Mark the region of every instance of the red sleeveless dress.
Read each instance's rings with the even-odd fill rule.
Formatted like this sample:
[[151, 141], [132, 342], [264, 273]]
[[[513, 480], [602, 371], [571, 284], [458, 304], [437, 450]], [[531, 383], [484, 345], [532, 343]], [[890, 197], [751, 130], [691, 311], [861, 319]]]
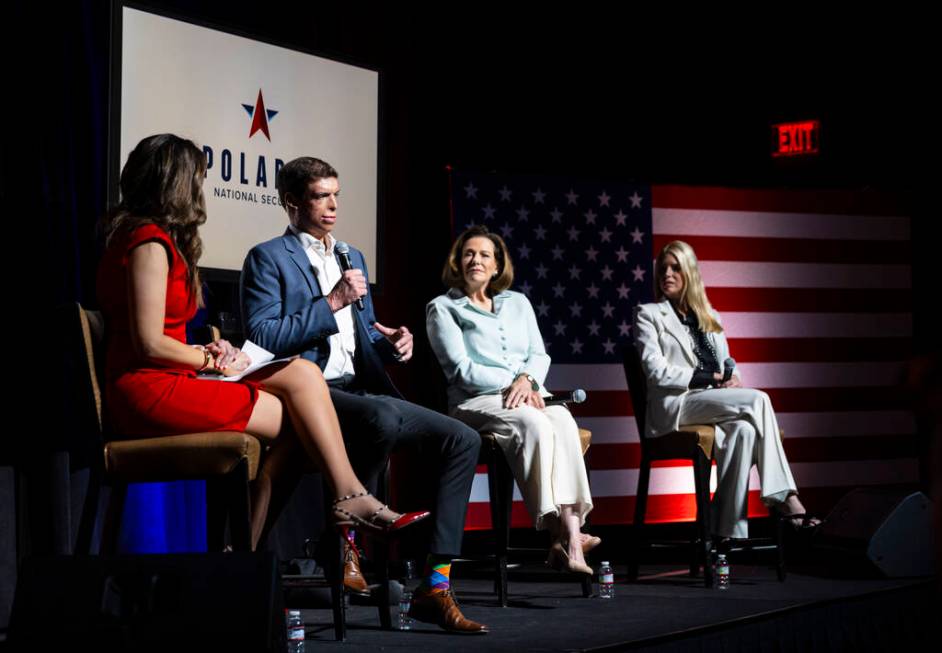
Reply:
[[188, 284], [186, 266], [168, 234], [158, 226], [150, 224], [114, 236], [100, 263], [97, 279], [97, 291], [105, 321], [106, 338], [105, 407], [111, 429], [119, 437], [148, 437], [210, 431], [243, 431], [248, 421], [258, 397], [258, 385], [251, 382], [227, 382], [197, 379], [195, 370], [160, 366], [137, 358], [132, 347], [129, 329], [127, 268], [131, 251], [145, 242], [158, 242], [166, 248], [171, 263], [167, 283], [164, 334], [186, 343], [185, 323], [195, 315], [197, 306]]

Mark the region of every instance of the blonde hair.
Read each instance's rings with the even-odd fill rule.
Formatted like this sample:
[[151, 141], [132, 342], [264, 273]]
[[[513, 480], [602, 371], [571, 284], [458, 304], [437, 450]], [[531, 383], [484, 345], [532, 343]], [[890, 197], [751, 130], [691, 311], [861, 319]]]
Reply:
[[713, 315], [713, 309], [708, 299], [700, 273], [697, 258], [692, 247], [685, 242], [677, 240], [666, 244], [658, 254], [655, 265], [654, 286], [654, 293], [658, 301], [663, 301], [665, 297], [661, 287], [661, 282], [664, 276], [666, 255], [674, 255], [680, 267], [684, 283], [679, 305], [688, 307], [697, 317], [701, 330], [706, 333], [719, 333], [723, 331], [722, 327]]

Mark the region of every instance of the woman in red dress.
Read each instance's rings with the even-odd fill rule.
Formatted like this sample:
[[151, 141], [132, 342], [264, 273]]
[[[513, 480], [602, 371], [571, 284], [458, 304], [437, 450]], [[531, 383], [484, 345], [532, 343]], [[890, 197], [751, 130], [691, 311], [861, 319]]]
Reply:
[[106, 326], [106, 406], [112, 430], [125, 436], [144, 437], [214, 431], [242, 431], [257, 437], [270, 448], [259, 472], [253, 499], [253, 542], [257, 542], [264, 523], [263, 507], [267, 506], [278, 472], [293, 461], [299, 448], [322, 470], [335, 496], [334, 517], [339, 524], [354, 525], [373, 531], [394, 531], [427, 516], [428, 512], [400, 515], [385, 507], [366, 491], [351, 468], [326, 383], [317, 365], [302, 359], [265, 367], [241, 382], [224, 382], [197, 379], [197, 372], [207, 370], [230, 376], [246, 369], [249, 357], [222, 339], [204, 347], [186, 345], [185, 326], [202, 302], [197, 262], [203, 250], [197, 227], [207, 220], [202, 187], [206, 169], [205, 155], [194, 143], [171, 134], [160, 134], [143, 139], [131, 152], [120, 177], [121, 201], [104, 219], [106, 250], [99, 268], [97, 287]]

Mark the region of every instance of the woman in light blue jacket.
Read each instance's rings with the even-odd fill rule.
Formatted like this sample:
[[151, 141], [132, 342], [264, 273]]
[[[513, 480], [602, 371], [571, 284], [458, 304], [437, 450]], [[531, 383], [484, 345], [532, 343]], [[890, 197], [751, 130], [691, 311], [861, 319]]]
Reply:
[[431, 345], [449, 382], [448, 394], [450, 414], [480, 431], [494, 433], [510, 465], [536, 528], [549, 530], [554, 538], [547, 562], [556, 569], [591, 574], [593, 570], [585, 564], [584, 553], [600, 543], [600, 539], [580, 532], [592, 503], [577, 427], [569, 411], [563, 406], [545, 406], [544, 398], [550, 395], [543, 386], [550, 364], [531, 304], [523, 294], [507, 290], [513, 281], [513, 267], [502, 238], [479, 225], [466, 230], [453, 245], [441, 277], [450, 290], [427, 305], [427, 328]]

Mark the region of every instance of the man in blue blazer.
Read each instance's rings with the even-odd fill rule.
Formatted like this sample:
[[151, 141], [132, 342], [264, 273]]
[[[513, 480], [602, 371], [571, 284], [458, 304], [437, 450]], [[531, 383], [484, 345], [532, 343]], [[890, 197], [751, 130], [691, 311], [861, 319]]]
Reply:
[[291, 223], [284, 235], [253, 247], [245, 260], [241, 278], [241, 300], [247, 338], [278, 356], [299, 355], [318, 364], [325, 374], [345, 438], [350, 459], [359, 477], [369, 484], [382, 468], [392, 449], [401, 444], [416, 446], [428, 461], [425, 476], [435, 488], [434, 523], [426, 574], [413, 599], [412, 616], [454, 632], [484, 633], [487, 627], [464, 618], [453, 598], [449, 576], [451, 559], [460, 554], [465, 515], [480, 447], [480, 435], [456, 420], [403, 400], [384, 370], [384, 362], [406, 363], [412, 356], [413, 336], [406, 327], [390, 328], [376, 322], [363, 255], [352, 246], [349, 251], [352, 269], [341, 270], [332, 232], [336, 223], [340, 188], [337, 171], [327, 163], [312, 157], [302, 157], [285, 164], [278, 173], [277, 190]]

